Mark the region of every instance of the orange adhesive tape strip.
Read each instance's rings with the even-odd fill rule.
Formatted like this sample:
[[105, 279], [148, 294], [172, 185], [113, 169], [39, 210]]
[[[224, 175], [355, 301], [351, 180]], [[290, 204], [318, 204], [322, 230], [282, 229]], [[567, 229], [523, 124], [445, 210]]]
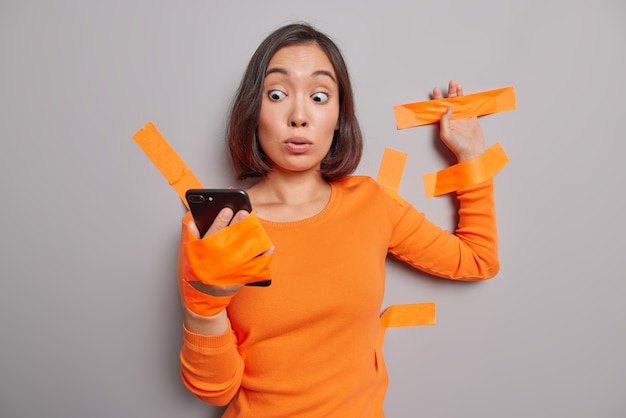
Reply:
[[383, 328], [411, 326], [436, 325], [436, 306], [434, 302], [426, 302], [424, 303], [408, 304], [392, 305], [387, 308], [381, 317], [380, 321]]
[[398, 194], [398, 191], [402, 176], [407, 157], [407, 154], [390, 148], [385, 148], [383, 156], [377, 177], [377, 182], [381, 184], [390, 195], [399, 203], [403, 206], [404, 202]]
[[446, 111], [448, 107], [452, 107], [452, 119], [464, 118], [484, 115], [516, 109], [516, 101], [514, 88], [510, 86], [504, 88], [476, 93], [452, 98], [446, 98], [399, 105], [394, 106], [397, 129], [402, 129], [424, 125], [437, 122]]
[[[436, 325], [436, 306], [434, 302], [424, 302], [426, 303], [405, 304], [393, 305], [389, 306], [381, 316], [380, 321], [380, 330], [375, 351], [376, 367], [382, 370], [386, 370], [382, 355], [383, 351], [384, 335], [387, 328], [394, 327]], [[382, 407], [385, 397], [386, 385], [379, 389], [375, 395], [376, 401]]]
[[270, 249], [272, 243], [256, 216], [255, 212], [251, 212], [249, 216], [240, 221], [201, 239], [193, 239], [189, 231], [184, 244], [188, 270], [183, 271], [185, 279], [190, 277], [205, 284], [214, 285], [227, 285], [244, 284], [267, 280], [271, 280], [269, 268], [272, 254], [258, 256]]
[[184, 281], [181, 283], [182, 289], [182, 293], [184, 296], [184, 301], [188, 308], [195, 313], [202, 316], [213, 316], [217, 314], [227, 307], [234, 295], [224, 296], [214, 296], [201, 292], [193, 287], [188, 281]]
[[440, 171], [423, 175], [423, 180], [427, 198], [441, 195], [448, 193], [483, 182], [491, 178], [503, 167], [510, 161], [499, 143], [495, 143], [480, 156], [454, 165]]
[[132, 137], [163, 175], [171, 186], [175, 189], [181, 199], [186, 206], [185, 192], [189, 189], [198, 188], [202, 188], [202, 184], [152, 123], [153, 122], [149, 122], [132, 136]]

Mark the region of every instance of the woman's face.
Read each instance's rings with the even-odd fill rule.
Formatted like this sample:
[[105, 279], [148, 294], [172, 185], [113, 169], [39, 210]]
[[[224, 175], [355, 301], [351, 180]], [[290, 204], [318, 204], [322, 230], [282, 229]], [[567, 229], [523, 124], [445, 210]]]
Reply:
[[300, 173], [319, 170], [321, 162], [328, 152], [332, 143], [334, 132], [338, 128], [339, 112], [339, 90], [334, 69], [331, 62], [321, 48], [315, 44], [304, 44], [284, 47], [277, 51], [270, 61], [265, 76], [261, 108], [257, 132], [259, 142], [263, 150], [273, 163], [273, 171]]

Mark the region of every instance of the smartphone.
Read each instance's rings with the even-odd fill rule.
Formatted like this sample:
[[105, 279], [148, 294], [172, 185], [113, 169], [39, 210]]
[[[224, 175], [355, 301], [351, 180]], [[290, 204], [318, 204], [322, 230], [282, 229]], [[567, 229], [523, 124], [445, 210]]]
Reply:
[[[188, 189], [185, 195], [187, 202], [201, 237], [203, 237], [219, 213], [223, 208], [228, 207], [232, 209], [234, 214], [241, 210], [245, 210], [251, 213], [252, 207], [248, 196], [244, 189]], [[270, 286], [271, 280], [246, 284], [250, 286]]]
[[186, 191], [186, 199], [195, 222], [199, 230], [201, 238], [203, 237], [219, 213], [223, 208], [228, 207], [232, 209], [234, 214], [241, 210], [251, 211], [251, 206], [249, 198], [244, 189], [191, 189]]

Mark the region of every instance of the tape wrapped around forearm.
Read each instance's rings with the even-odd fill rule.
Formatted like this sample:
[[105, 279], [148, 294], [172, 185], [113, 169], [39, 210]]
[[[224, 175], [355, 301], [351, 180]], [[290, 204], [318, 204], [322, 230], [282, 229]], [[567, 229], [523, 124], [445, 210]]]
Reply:
[[423, 180], [427, 198], [441, 195], [452, 192], [481, 183], [492, 178], [497, 172], [509, 162], [508, 157], [499, 143], [495, 143], [480, 156], [454, 165], [440, 171], [423, 175]]
[[198, 281], [210, 285], [225, 286], [270, 280], [270, 268], [271, 254], [265, 255], [260, 255], [269, 250], [272, 244], [267, 234], [253, 211], [248, 217], [217, 232], [198, 239], [187, 240], [184, 244], [184, 253], [185, 261], [183, 274], [186, 281]]

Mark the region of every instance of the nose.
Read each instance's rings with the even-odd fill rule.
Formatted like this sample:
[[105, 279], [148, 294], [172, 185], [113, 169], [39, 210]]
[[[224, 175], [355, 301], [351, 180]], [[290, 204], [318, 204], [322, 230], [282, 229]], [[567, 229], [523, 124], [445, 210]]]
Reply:
[[300, 101], [294, 102], [289, 117], [289, 125], [292, 127], [306, 127], [308, 124], [308, 118], [306, 112], [306, 106]]
[[292, 120], [290, 124], [291, 124], [291, 127], [305, 127], [307, 126], [307, 122], [305, 121], [300, 121]]

